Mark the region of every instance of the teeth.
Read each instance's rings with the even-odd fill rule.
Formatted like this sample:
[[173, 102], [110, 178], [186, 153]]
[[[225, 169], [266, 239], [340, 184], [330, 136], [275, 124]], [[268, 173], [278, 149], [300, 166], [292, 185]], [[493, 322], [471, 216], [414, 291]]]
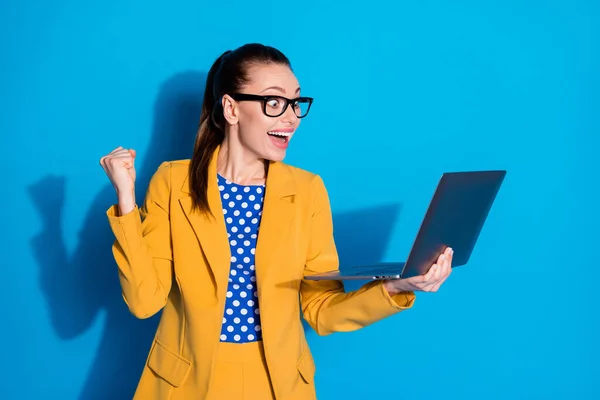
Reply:
[[268, 134], [272, 135], [286, 137], [288, 137], [292, 134], [289, 132], [285, 132], [269, 131]]

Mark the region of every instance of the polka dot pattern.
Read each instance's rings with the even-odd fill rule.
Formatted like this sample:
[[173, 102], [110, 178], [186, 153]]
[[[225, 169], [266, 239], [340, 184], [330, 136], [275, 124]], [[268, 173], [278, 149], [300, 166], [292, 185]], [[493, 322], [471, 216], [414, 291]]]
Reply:
[[264, 198], [265, 185], [257, 185], [245, 186], [234, 183], [218, 175], [218, 182], [231, 251], [230, 270], [226, 300], [220, 340], [224, 342], [244, 343], [262, 340], [262, 333], [255, 270], [255, 252]]

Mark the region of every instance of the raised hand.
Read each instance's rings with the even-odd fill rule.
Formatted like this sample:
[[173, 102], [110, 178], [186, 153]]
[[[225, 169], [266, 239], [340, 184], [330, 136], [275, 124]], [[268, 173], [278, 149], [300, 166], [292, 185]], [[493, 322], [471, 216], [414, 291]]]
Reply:
[[110, 180], [117, 194], [120, 212], [122, 216], [135, 208], [135, 185], [136, 173], [134, 163], [136, 155], [136, 151], [132, 149], [125, 149], [120, 146], [100, 159], [100, 164]]

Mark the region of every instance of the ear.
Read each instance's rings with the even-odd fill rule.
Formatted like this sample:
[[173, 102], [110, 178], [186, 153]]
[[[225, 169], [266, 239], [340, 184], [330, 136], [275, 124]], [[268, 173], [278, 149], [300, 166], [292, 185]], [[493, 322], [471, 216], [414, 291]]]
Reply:
[[238, 109], [237, 104], [228, 94], [222, 96], [222, 106], [225, 120], [231, 125], [234, 125], [238, 123]]

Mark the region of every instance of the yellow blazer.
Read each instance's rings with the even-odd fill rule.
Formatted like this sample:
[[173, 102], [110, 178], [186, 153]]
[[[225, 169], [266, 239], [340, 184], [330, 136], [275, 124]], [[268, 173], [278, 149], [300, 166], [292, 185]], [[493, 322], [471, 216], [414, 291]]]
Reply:
[[[209, 167], [208, 200], [214, 219], [193, 211], [188, 179], [189, 160], [162, 163], [152, 178], [142, 207], [119, 217], [116, 204], [106, 212], [116, 239], [113, 248], [124, 299], [130, 311], [138, 318], [148, 318], [163, 309], [160, 322], [135, 394], [135, 399], [206, 399], [209, 391], [221, 329], [230, 269], [230, 250], [217, 181], [216, 150]], [[338, 258], [333, 236], [332, 217], [327, 192], [319, 176], [280, 162], [271, 162], [267, 179], [263, 211], [255, 258], [257, 285], [266, 360], [277, 400], [295, 400], [315, 398], [314, 380], [315, 366], [300, 318], [300, 304], [305, 319], [319, 335], [355, 330], [411, 307], [415, 297], [413, 292], [390, 297], [381, 282], [371, 282], [354, 292], [346, 293], [340, 281], [303, 281], [304, 273], [330, 271], [338, 268]]]

